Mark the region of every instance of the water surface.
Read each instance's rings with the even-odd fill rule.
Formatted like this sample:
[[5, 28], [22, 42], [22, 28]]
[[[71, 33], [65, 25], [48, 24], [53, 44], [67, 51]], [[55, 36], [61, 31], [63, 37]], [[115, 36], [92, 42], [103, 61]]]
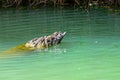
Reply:
[[17, 55], [17, 53], [13, 53], [11, 56], [4, 58], [0, 58], [0, 80], [119, 80], [120, 78], [120, 36], [120, 14], [118, 13], [114, 13], [108, 12], [104, 9], [100, 10], [93, 10], [89, 13], [83, 10], [66, 9], [60, 10], [62, 9], [42, 9], [38, 10], [13, 10], [1, 11], [0, 14], [0, 54], [1, 56], [2, 52], [16, 46], [24, 43], [30, 40], [35, 37], [39, 37], [41, 36], [48, 35], [56, 31], [66, 31], [67, 33], [61, 44], [58, 45], [41, 51], [40, 50], [29, 52], [25, 52], [20, 55]]

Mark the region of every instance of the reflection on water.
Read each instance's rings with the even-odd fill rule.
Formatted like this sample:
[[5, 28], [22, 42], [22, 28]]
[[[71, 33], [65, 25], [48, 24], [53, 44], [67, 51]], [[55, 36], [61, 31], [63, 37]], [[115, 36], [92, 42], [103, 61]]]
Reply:
[[81, 10], [63, 9], [65, 10], [53, 9], [41, 9], [39, 10], [14, 10], [4, 11], [0, 12], [0, 57], [2, 54], [2, 52], [12, 48], [21, 44], [25, 43], [29, 40], [33, 39], [34, 37], [38, 37], [51, 34], [52, 33], [56, 31], [66, 31], [67, 33], [62, 42], [62, 43], [56, 46], [52, 47], [48, 49], [28, 52], [24, 52], [20, 54], [14, 53], [8, 57], [4, 58], [0, 58], [0, 79], [3, 80], [114, 80], [119, 80], [120, 70], [120, 63], [119, 65], [120, 59], [119, 49], [120, 47], [120, 25], [120, 14], [118, 13], [111, 13], [104, 10], [92, 10], [89, 14], [86, 12]]

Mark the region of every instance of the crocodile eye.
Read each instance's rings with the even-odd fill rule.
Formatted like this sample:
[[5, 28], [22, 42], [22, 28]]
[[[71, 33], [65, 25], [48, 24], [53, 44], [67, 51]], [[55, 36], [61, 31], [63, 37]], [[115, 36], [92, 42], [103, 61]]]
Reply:
[[47, 42], [50, 42], [50, 40], [47, 40]]

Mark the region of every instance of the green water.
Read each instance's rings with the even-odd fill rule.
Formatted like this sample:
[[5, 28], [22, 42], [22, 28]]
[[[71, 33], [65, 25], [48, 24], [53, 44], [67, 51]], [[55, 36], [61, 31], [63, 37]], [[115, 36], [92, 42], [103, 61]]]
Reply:
[[93, 10], [89, 13], [83, 10], [62, 9], [42, 9], [38, 10], [14, 10], [0, 11], [0, 54], [1, 56], [2, 52], [16, 46], [24, 43], [36, 37], [47, 35], [48, 35], [56, 31], [66, 31], [67, 33], [63, 40], [62, 39], [62, 43], [56, 46], [40, 51], [39, 50], [30, 52], [25, 52], [20, 55], [16, 55], [16, 53], [14, 53], [10, 56], [5, 58], [0, 58], [0, 80], [120, 80], [120, 13], [114, 13], [108, 12], [103, 9], [104, 10]]

